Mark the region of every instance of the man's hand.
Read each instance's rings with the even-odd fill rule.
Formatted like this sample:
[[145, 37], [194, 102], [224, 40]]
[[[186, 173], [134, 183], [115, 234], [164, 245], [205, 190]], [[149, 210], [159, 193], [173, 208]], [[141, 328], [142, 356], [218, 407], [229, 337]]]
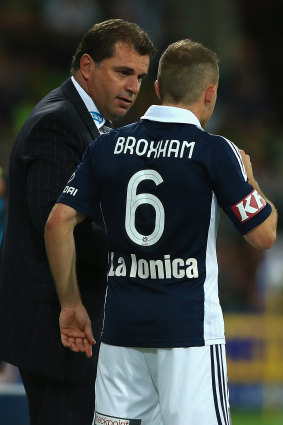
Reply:
[[93, 336], [90, 319], [86, 310], [82, 304], [75, 307], [62, 307], [59, 320], [61, 339], [63, 345], [69, 348], [73, 351], [78, 352], [84, 352], [89, 359], [92, 355], [92, 345], [96, 343]]

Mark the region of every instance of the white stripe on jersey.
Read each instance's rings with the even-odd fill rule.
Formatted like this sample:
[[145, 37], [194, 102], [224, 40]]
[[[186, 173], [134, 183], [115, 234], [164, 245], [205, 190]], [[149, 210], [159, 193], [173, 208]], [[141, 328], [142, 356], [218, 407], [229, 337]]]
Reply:
[[227, 380], [226, 378], [227, 374], [226, 365], [223, 364], [222, 350], [225, 350], [224, 346], [218, 345], [214, 345], [210, 347], [211, 353], [211, 371], [213, 392], [215, 408], [216, 415], [217, 417], [218, 425], [231, 425], [230, 413], [228, 395]]
[[245, 179], [246, 182], [247, 180], [247, 175], [244, 164], [243, 163], [241, 155], [239, 149], [234, 143], [222, 136], [221, 137], [229, 144], [235, 155], [239, 163], [243, 176]]
[[[223, 362], [223, 354], [224, 346], [220, 345], [222, 346], [218, 346], [219, 358], [219, 363], [222, 367], [221, 368], [221, 378], [222, 390], [224, 406], [226, 419], [227, 420], [227, 424], [230, 425], [231, 420], [230, 415], [229, 394], [228, 384], [227, 373], [227, 368], [226, 363]], [[226, 360], [226, 356], [225, 354], [225, 358]]]
[[218, 267], [216, 251], [216, 240], [219, 217], [219, 208], [215, 194], [213, 193], [212, 201], [211, 205], [210, 222], [208, 234], [206, 253], [206, 276], [204, 284], [204, 340], [206, 345], [225, 343], [223, 314], [220, 306], [218, 294]]

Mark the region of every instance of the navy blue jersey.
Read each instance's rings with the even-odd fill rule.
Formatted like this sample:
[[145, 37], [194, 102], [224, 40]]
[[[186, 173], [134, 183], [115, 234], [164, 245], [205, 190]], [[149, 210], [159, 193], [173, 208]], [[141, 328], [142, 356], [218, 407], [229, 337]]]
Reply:
[[108, 285], [102, 341], [109, 344], [124, 346], [157, 347], [199, 346], [224, 342], [224, 329], [223, 318], [218, 296], [218, 270], [216, 252], [216, 238], [219, 208], [219, 204], [240, 232], [244, 234], [265, 220], [272, 209], [249, 183], [239, 150], [233, 143], [222, 137], [204, 132], [196, 117], [188, 110], [164, 106], [152, 106], [139, 122], [102, 136], [88, 148], [82, 162], [68, 183], [58, 201], [67, 204], [96, 221], [102, 220], [107, 230], [109, 254]]

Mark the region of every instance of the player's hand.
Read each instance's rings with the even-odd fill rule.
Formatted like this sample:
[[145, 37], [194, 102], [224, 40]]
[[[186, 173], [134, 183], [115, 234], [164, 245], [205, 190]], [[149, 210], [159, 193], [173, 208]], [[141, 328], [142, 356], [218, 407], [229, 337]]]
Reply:
[[92, 355], [92, 345], [96, 343], [93, 337], [92, 329], [90, 320], [87, 312], [82, 304], [75, 307], [62, 307], [60, 315], [59, 322], [61, 337], [62, 344], [66, 347], [70, 348], [73, 352], [84, 352], [89, 359]]

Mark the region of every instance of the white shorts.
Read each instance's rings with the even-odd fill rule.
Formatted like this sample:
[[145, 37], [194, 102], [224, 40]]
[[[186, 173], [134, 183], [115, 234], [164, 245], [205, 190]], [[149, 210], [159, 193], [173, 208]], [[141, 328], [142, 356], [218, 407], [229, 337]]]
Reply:
[[224, 345], [178, 348], [132, 348], [107, 345], [102, 343], [99, 356], [96, 386], [96, 393], [95, 416], [93, 424], [98, 425], [231, 425], [230, 412], [228, 397], [226, 355]]

